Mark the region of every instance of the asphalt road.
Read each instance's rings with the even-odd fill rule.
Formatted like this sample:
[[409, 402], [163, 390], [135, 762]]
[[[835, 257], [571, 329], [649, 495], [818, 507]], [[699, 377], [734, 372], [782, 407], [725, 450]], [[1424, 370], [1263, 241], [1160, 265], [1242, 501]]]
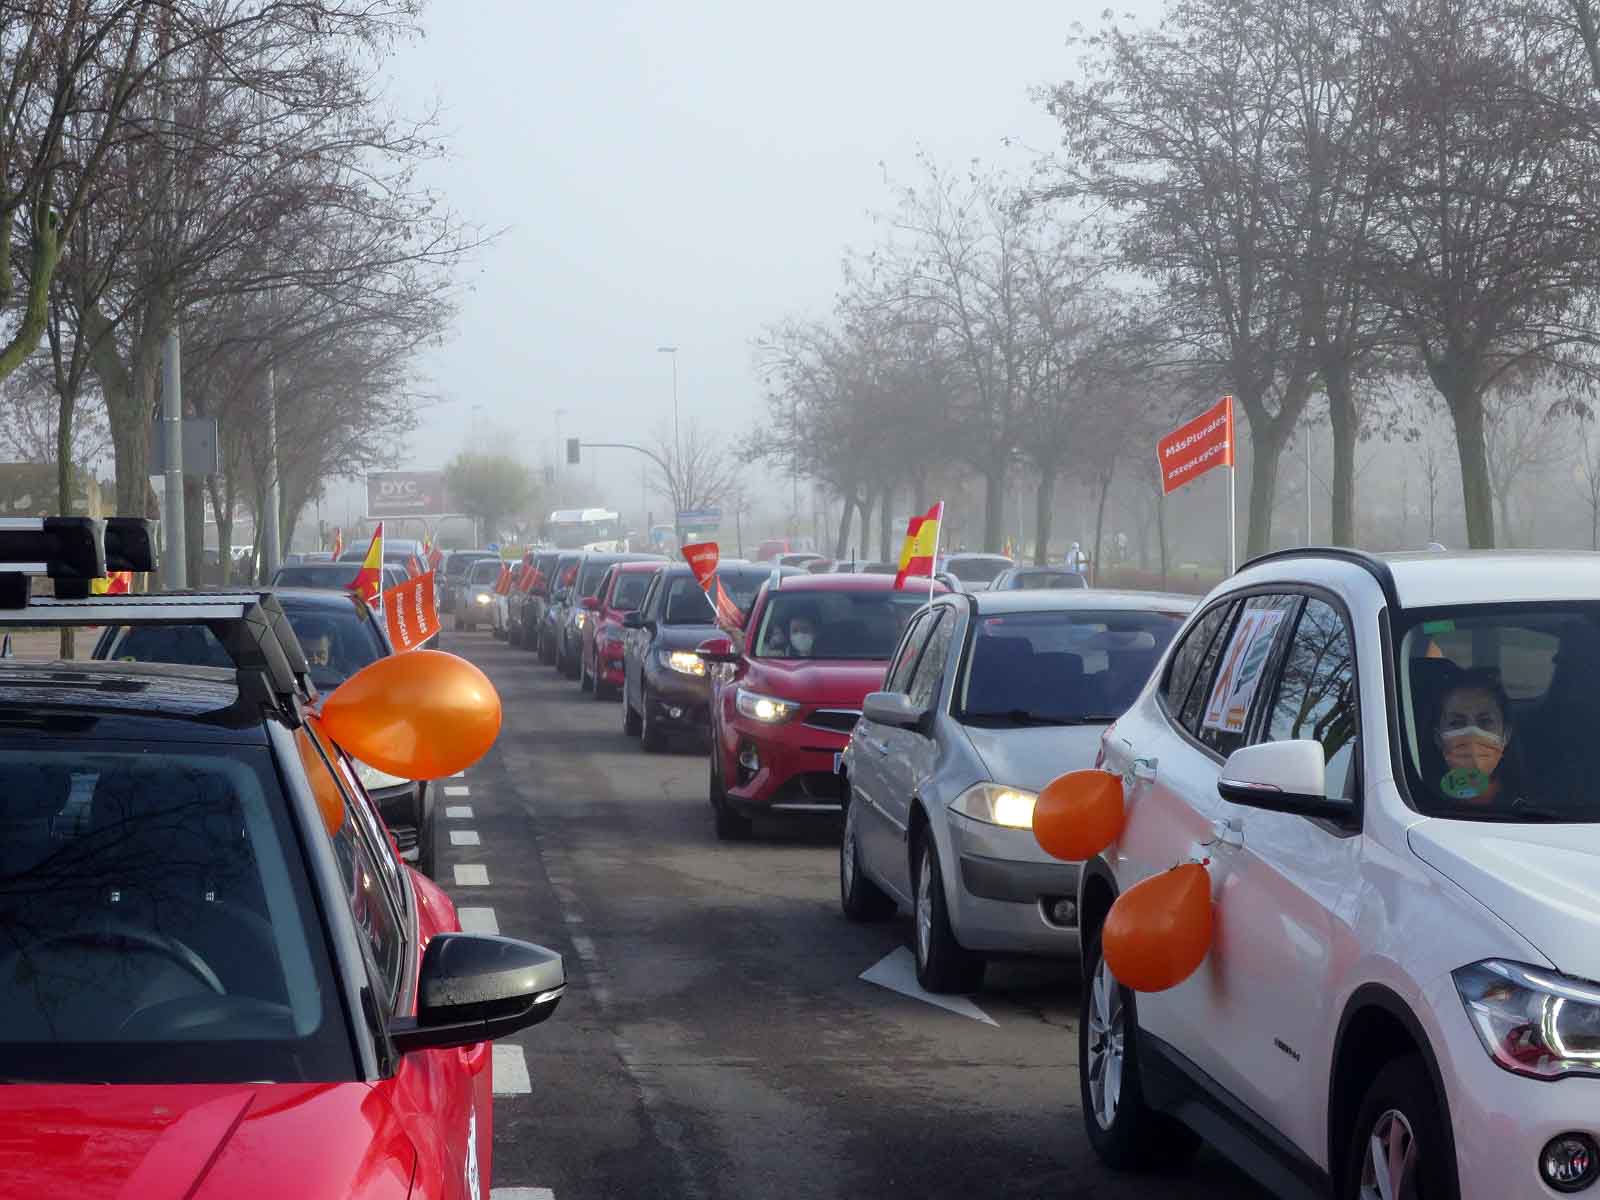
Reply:
[[892, 978], [908, 962], [908, 918], [862, 928], [843, 919], [837, 901], [837, 822], [761, 827], [749, 845], [720, 845], [711, 830], [705, 758], [696, 748], [649, 756], [622, 734], [619, 704], [593, 700], [531, 656], [481, 634], [445, 634], [445, 647], [476, 661], [500, 689], [506, 719], [498, 745], [441, 800], [459, 811], [440, 820], [439, 874], [461, 909], [564, 954], [570, 988], [556, 1016], [497, 1049], [497, 1088], [520, 1088], [517, 1067], [526, 1063], [527, 1091], [496, 1098], [493, 1191], [496, 1200], [905, 1198], [1259, 1198], [1263, 1194], [1208, 1149], [1184, 1176], [1117, 1176], [1097, 1164], [1082, 1134], [1076, 1071], [1075, 964], [996, 964], [966, 1012], [950, 1011], [860, 978], [876, 964]]

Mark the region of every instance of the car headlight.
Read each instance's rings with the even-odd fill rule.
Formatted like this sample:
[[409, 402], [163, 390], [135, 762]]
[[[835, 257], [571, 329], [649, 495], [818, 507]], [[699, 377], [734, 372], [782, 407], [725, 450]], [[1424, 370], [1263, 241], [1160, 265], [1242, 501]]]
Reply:
[[580, 631], [585, 628], [588, 622], [589, 616], [587, 611], [580, 610], [575, 612], [574, 623]]
[[356, 762], [357, 774], [362, 784], [369, 793], [410, 783], [414, 781], [385, 773], [365, 763]]
[[1457, 969], [1452, 977], [1474, 1027], [1487, 1052], [1500, 1067], [1517, 1074], [1550, 1081], [1571, 1074], [1600, 1075], [1600, 985], [1538, 968], [1497, 960], [1488, 960]]
[[704, 676], [706, 672], [706, 665], [703, 659], [691, 651], [677, 650], [661, 650], [658, 657], [661, 664], [666, 668], [678, 673], [694, 676]]
[[952, 803], [952, 809], [974, 820], [986, 823], [1019, 829], [1031, 829], [1037, 794], [1029, 790], [1007, 787], [991, 782], [984, 782], [969, 788]]
[[488, 605], [492, 603], [494, 598], [489, 594], [480, 592], [473, 597], [476, 604], [483, 605]]
[[741, 688], [736, 692], [736, 708], [741, 715], [763, 723], [774, 724], [788, 720], [798, 713], [800, 706], [794, 702], [768, 696]]

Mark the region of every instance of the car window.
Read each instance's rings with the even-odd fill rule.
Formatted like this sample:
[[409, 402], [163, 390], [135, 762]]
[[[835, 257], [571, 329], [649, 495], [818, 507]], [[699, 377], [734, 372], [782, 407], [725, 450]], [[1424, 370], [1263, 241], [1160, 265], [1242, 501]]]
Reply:
[[229, 655], [209, 629], [203, 625], [141, 626], [124, 628], [107, 656], [117, 661], [183, 664], [231, 669], [233, 664]]
[[577, 593], [581, 597], [587, 597], [597, 594], [603, 578], [613, 564], [605, 562], [586, 562], [582, 567], [578, 577]]
[[1225, 601], [1212, 607], [1190, 626], [1169, 662], [1163, 694], [1170, 714], [1192, 732], [1193, 725], [1185, 717], [1188, 699], [1209, 653], [1234, 606], [1234, 601]]
[[908, 622], [927, 601], [926, 592], [882, 591], [774, 592], [763, 609], [755, 642], [756, 657], [877, 660], [890, 659]]
[[1300, 596], [1283, 594], [1257, 595], [1246, 600], [1226, 640], [1218, 642], [1222, 649], [1206, 690], [1206, 699], [1196, 737], [1211, 750], [1224, 757], [1247, 742], [1262, 682], [1270, 677], [1274, 663], [1273, 652], [1281, 643], [1300, 603]]
[[1037, 590], [1071, 588], [1085, 589], [1087, 582], [1083, 576], [1072, 572], [1030, 572], [1018, 574], [1009, 583], [1021, 590]]
[[936, 703], [941, 680], [956, 623], [948, 607], [941, 607], [931, 619], [933, 624], [910, 680], [907, 695], [913, 705], [922, 708], [930, 708]]
[[340, 563], [330, 564], [302, 564], [290, 567], [282, 567], [273, 575], [272, 587], [302, 587], [324, 589], [335, 589], [348, 587], [354, 580], [360, 568], [360, 563]]
[[662, 623], [669, 626], [678, 625], [709, 625], [714, 622], [715, 612], [707, 595], [692, 575], [676, 575], [667, 583], [663, 609]]
[[615, 567], [611, 566], [606, 570], [597, 587], [595, 594], [604, 600], [609, 598], [613, 579], [615, 575]]
[[610, 602], [611, 607], [623, 611], [629, 611], [638, 609], [649, 588], [651, 576], [648, 572], [630, 572], [616, 576]]
[[743, 569], [729, 570], [718, 570], [717, 577], [733, 603], [743, 610], [748, 612], [762, 586], [773, 573], [769, 570], [757, 570]]
[[347, 817], [358, 805], [323, 758], [318, 747], [303, 728], [296, 733], [301, 751], [301, 759], [315, 794], [331, 799], [336, 794], [343, 800], [347, 816], [330, 835], [341, 876], [344, 896], [367, 948], [386, 1010], [393, 1011], [401, 990], [406, 944], [402, 919], [383, 880], [384, 874], [378, 855], [360, 821]]
[[654, 619], [656, 602], [664, 575], [663, 571], [652, 574], [644, 596], [640, 603], [640, 612], [647, 619]]
[[919, 612], [912, 620], [886, 677], [884, 691], [903, 693], [908, 689], [912, 670], [931, 630], [927, 620], [928, 612]]
[[284, 600], [281, 605], [307, 657], [312, 678], [320, 691], [336, 687], [351, 675], [388, 653], [380, 639], [374, 623], [366, 618], [352, 605], [331, 609]]
[[495, 582], [501, 574], [501, 563], [495, 559], [482, 559], [473, 564], [468, 574], [467, 579], [469, 585], [478, 584], [485, 584]]
[[1168, 612], [1073, 609], [979, 615], [959, 688], [957, 713], [965, 723], [1038, 723], [1109, 722], [1124, 712], [1138, 695], [1182, 621]]
[[1309, 739], [1321, 743], [1326, 761], [1326, 794], [1328, 798], [1354, 798], [1359, 727], [1353, 641], [1342, 617], [1333, 607], [1318, 598], [1307, 599], [1286, 651], [1277, 688], [1267, 714], [1266, 741]]
[[28, 730], [0, 736], [0, 1009], [0, 1053], [9, 1079], [116, 1083], [290, 1081], [354, 1078], [354, 1059], [317, 912], [271, 752], [265, 746], [130, 744], [77, 736], [69, 742]]
[[957, 558], [948, 562], [946, 570], [962, 582], [992, 582], [1000, 572], [1014, 565], [1004, 558]]

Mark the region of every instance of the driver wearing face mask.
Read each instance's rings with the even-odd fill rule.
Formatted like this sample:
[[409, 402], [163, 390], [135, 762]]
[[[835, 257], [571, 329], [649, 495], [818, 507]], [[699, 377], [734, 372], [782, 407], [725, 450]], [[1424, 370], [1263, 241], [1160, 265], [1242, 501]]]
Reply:
[[809, 657], [815, 642], [815, 626], [811, 617], [804, 615], [797, 615], [789, 621], [787, 639], [790, 656], [795, 657]]
[[1496, 677], [1484, 671], [1463, 671], [1442, 696], [1434, 732], [1435, 740], [1448, 770], [1437, 786], [1448, 799], [1476, 806], [1490, 804], [1500, 798], [1505, 784], [1501, 768], [1512, 737], [1508, 698]]

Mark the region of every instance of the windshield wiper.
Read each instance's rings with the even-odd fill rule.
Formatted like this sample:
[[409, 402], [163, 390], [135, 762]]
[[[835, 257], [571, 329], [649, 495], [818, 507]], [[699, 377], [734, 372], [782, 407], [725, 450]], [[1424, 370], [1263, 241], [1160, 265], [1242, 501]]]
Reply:
[[1067, 727], [1098, 724], [1109, 724], [1116, 718], [1102, 715], [1071, 716], [1042, 714], [1023, 709], [1013, 709], [1003, 712], [964, 713], [964, 719], [970, 721], [1001, 721], [1016, 725], [1060, 726]]

